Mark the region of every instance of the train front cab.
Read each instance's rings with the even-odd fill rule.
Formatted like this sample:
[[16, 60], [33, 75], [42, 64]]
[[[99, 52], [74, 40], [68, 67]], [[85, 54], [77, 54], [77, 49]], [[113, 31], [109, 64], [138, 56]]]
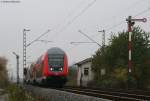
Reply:
[[54, 55], [55, 54], [48, 54], [48, 53], [45, 55], [44, 64], [43, 77], [42, 82], [43, 84], [47, 84], [51, 86], [62, 86], [67, 82], [68, 68], [68, 62], [67, 55], [65, 54], [59, 54], [59, 57], [58, 54]]

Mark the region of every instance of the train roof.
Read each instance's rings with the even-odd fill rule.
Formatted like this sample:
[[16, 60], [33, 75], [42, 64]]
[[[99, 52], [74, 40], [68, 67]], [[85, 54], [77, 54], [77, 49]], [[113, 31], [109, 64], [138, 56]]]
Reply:
[[61, 49], [57, 47], [53, 47], [53, 48], [48, 49], [48, 54], [65, 54], [65, 52]]

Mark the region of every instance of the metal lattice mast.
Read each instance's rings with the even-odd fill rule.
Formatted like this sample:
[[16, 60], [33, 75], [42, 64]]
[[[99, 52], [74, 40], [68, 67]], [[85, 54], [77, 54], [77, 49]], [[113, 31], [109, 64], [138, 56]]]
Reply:
[[23, 79], [25, 75], [24, 74], [25, 74], [26, 64], [26, 31], [31, 31], [29, 30], [23, 29], [23, 77]]
[[105, 47], [105, 30], [102, 30], [103, 34], [102, 41], [102, 46]]
[[102, 30], [97, 32], [102, 32], [103, 33], [102, 36], [102, 46], [105, 47], [105, 30]]
[[[26, 30], [24, 28], [23, 33], [23, 72], [24, 72], [24, 71], [26, 67], [26, 31], [25, 33]], [[24, 77], [24, 73], [23, 74], [23, 78]]]

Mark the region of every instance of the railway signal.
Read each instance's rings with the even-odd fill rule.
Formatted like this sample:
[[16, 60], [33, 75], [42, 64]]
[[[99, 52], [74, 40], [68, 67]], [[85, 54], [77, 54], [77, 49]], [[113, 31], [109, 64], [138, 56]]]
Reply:
[[132, 71], [132, 55], [131, 57], [132, 51], [132, 28], [136, 21], [137, 22], [145, 22], [148, 20], [146, 18], [138, 19], [132, 19], [132, 17], [130, 16], [126, 19], [128, 26], [129, 37], [128, 44], [129, 55], [128, 66], [128, 72], [131, 73]]

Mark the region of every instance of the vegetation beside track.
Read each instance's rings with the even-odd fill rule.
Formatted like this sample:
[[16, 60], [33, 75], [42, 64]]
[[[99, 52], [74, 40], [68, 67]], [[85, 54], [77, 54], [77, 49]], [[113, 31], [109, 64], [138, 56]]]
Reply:
[[[97, 51], [93, 57], [92, 64], [92, 69], [95, 75], [94, 83], [95, 82], [97, 87], [112, 88], [121, 88], [144, 89], [150, 89], [150, 81], [149, 77], [150, 73], [150, 39], [150, 33], [148, 32], [146, 32], [139, 27], [137, 27], [133, 29], [132, 40], [132, 72], [130, 73], [128, 73], [128, 41], [129, 37], [128, 36], [128, 32], [124, 31], [122, 32], [118, 32], [118, 35], [114, 34], [111, 38], [108, 45], [102, 47]], [[105, 74], [101, 74], [102, 70], [104, 70], [105, 68]]]
[[33, 97], [31, 93], [27, 92], [26, 90], [19, 86], [15, 84], [10, 84], [7, 88], [6, 90], [8, 94], [9, 100], [10, 101], [36, 101], [34, 97]]
[[5, 57], [1, 57], [0, 55], [0, 88], [5, 88], [8, 84], [8, 79], [7, 66], [7, 59]]
[[23, 89], [24, 88], [17, 86], [19, 85], [13, 84], [9, 81], [7, 67], [8, 60], [4, 57], [0, 56], [0, 88], [4, 89], [4, 93], [9, 95], [8, 96], [9, 101], [35, 101], [31, 94], [30, 94]]
[[67, 80], [68, 78], [68, 80], [66, 85], [73, 86], [77, 86], [77, 72], [76, 68], [72, 67], [69, 67], [69, 72]]

